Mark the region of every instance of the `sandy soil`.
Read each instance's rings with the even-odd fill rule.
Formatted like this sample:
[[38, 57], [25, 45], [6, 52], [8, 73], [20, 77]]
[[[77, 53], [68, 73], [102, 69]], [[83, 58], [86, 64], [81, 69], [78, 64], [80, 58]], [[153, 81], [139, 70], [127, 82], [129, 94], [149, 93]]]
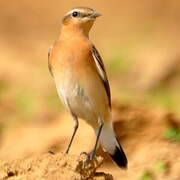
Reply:
[[88, 164], [85, 163], [86, 159], [86, 155], [77, 156], [73, 155], [69, 155], [60, 153], [58, 154], [54, 154], [48, 153], [50, 154], [45, 154], [40, 156], [28, 158], [20, 160], [9, 161], [9, 162], [5, 161], [1, 162], [0, 167], [0, 179], [5, 180], [5, 179], [14, 180], [22, 180], [20, 179], [26, 180], [35, 179], [42, 180], [49, 179], [76, 180], [83, 180], [87, 179], [92, 180], [112, 180], [112, 176], [111, 175], [100, 172], [96, 172], [96, 169], [101, 165], [103, 160], [101, 157], [97, 157], [92, 161]]
[[[71, 132], [71, 121], [66, 115], [61, 115], [60, 119], [46, 124], [42, 123], [36, 124], [22, 124], [18, 127], [12, 128], [4, 134], [1, 144], [0, 154], [0, 158], [5, 160], [0, 161], [0, 174], [1, 179], [44, 179], [66, 179], [66, 174], [71, 179], [72, 175], [78, 179], [84, 179], [81, 177], [88, 177], [84, 173], [85, 170], [80, 171], [76, 170], [82, 160], [82, 156], [76, 156], [82, 151], [89, 151], [92, 147], [94, 143], [94, 139], [93, 132], [89, 126], [81, 122], [79, 130], [69, 156], [64, 156], [60, 153], [54, 154], [56, 155], [47, 154], [48, 150], [52, 150], [56, 152], [64, 151], [69, 139]], [[166, 180], [180, 180], [180, 158], [179, 156], [180, 144], [174, 141], [165, 139], [163, 134], [169, 126], [179, 126], [180, 122], [173, 114], [162, 111], [156, 112], [141, 108], [117, 104], [113, 104], [113, 116], [115, 129], [124, 148], [127, 154], [129, 162], [128, 170], [124, 171], [118, 168], [111, 160], [100, 148], [98, 152], [104, 157], [104, 164], [98, 170], [112, 174], [115, 180], [132, 180], [141, 179], [145, 176], [149, 176], [149, 179]], [[100, 158], [97, 165], [91, 173], [95, 172], [96, 168], [100, 166], [102, 159]], [[64, 161], [64, 158], [66, 162], [63, 166]], [[62, 171], [64, 175], [60, 178], [62, 175]]]

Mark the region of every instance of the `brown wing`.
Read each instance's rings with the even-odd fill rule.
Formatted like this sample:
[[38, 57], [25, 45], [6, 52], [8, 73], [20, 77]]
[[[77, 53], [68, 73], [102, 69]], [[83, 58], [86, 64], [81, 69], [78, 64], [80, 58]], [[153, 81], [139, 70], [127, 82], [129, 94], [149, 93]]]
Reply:
[[111, 95], [110, 88], [106, 73], [104, 65], [101, 57], [99, 53], [95, 47], [96, 46], [93, 46], [92, 51], [92, 55], [96, 65], [97, 69], [97, 71], [103, 84], [106, 91], [107, 96], [109, 101], [109, 105], [111, 109]]

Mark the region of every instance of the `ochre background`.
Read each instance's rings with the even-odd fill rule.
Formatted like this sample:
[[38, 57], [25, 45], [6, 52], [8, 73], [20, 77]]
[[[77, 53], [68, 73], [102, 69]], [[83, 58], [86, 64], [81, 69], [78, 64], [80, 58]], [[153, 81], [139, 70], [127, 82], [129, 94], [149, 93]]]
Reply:
[[[124, 129], [120, 122], [119, 130], [119, 135], [128, 154], [130, 164], [130, 168], [127, 172], [123, 172], [108, 159], [104, 168], [114, 175], [115, 179], [137, 179], [148, 169], [155, 173], [153, 167], [157, 160], [162, 161], [166, 163], [170, 161], [167, 154], [174, 154], [178, 153], [179, 145], [170, 143], [165, 145], [161, 155], [160, 149], [165, 141], [160, 138], [165, 130], [165, 125], [161, 125], [161, 120], [166, 118], [166, 113], [170, 112], [175, 113], [179, 116], [180, 100], [180, 95], [179, 91], [180, 85], [180, 49], [180, 1], [176, 0], [136, 0], [132, 1], [128, 0], [114, 0], [110, 1], [98, 0], [78, 0], [68, 1], [56, 0], [50, 1], [44, 0], [34, 1], [28, 0], [4, 1], [0, 0], [0, 136], [0, 159], [10, 159], [26, 157], [35, 154], [40, 154], [52, 149], [57, 152], [65, 149], [72, 131], [72, 122], [69, 114], [65, 111], [60, 102], [57, 95], [53, 80], [48, 71], [47, 62], [47, 53], [50, 46], [57, 38], [59, 34], [61, 26], [61, 20], [64, 14], [72, 8], [78, 6], [88, 6], [93, 8], [104, 16], [97, 19], [90, 33], [90, 37], [100, 52], [105, 64], [111, 87], [114, 107], [126, 104], [124, 109], [128, 109], [130, 105], [137, 106], [144, 109], [153, 109], [155, 114], [144, 118], [145, 110], [128, 110], [123, 116], [124, 110], [120, 108], [115, 110], [114, 120], [127, 122]], [[94, 135], [92, 129], [82, 121], [81, 126], [72, 148], [71, 153], [78, 153], [90, 150], [94, 142]], [[165, 176], [171, 180], [177, 178], [179, 163], [171, 159], [171, 167], [174, 167], [170, 174]], [[165, 179], [162, 174], [158, 175], [159, 179]], [[147, 122], [151, 122], [149, 126], [144, 126]], [[133, 130], [134, 134], [129, 133], [129, 129]], [[139, 118], [145, 120], [139, 122]], [[155, 120], [161, 117], [159, 121]], [[151, 155], [151, 148], [153, 151]]]

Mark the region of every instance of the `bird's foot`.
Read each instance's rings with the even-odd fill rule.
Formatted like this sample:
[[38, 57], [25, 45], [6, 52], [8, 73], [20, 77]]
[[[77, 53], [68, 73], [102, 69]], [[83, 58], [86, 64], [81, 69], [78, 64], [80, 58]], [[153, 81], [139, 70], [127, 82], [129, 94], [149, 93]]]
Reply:
[[95, 156], [93, 151], [92, 151], [88, 153], [86, 152], [81, 152], [80, 155], [84, 155], [82, 154], [86, 155], [86, 159], [84, 160], [83, 165], [86, 166], [92, 163], [92, 161], [94, 157]]

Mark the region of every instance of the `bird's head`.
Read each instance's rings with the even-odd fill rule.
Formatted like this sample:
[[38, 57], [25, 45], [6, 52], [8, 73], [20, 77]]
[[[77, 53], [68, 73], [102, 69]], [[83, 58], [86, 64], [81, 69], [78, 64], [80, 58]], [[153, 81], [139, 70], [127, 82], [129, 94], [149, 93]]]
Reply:
[[92, 9], [87, 7], [76, 7], [78, 8], [74, 8], [67, 13], [64, 17], [62, 22], [63, 26], [65, 26], [71, 28], [82, 30], [84, 33], [88, 34], [94, 22], [97, 17], [101, 16], [102, 15], [96, 12]]

